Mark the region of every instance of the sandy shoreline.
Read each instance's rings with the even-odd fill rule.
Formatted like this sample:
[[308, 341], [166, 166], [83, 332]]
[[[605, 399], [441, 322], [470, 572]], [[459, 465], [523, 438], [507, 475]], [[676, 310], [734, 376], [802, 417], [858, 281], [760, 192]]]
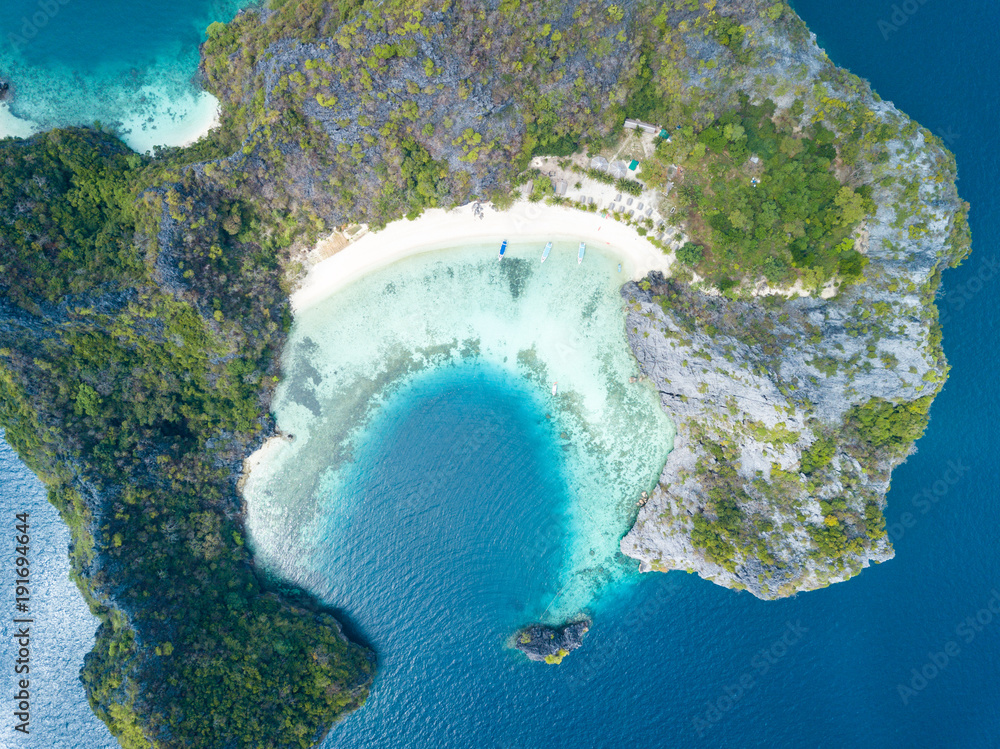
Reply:
[[208, 94], [214, 102], [211, 108], [211, 116], [206, 121], [204, 117], [201, 122], [190, 136], [188, 140], [179, 144], [179, 147], [186, 147], [194, 144], [208, 136], [210, 132], [221, 126], [221, 104], [215, 97]]
[[[186, 147], [199, 141], [220, 125], [221, 106], [218, 100], [208, 92], [201, 91], [175, 102], [168, 99], [155, 89], [147, 86], [142, 89], [146, 96], [159, 102], [153, 122], [149, 122], [150, 114], [145, 110], [129, 113], [114, 132], [125, 144], [138, 153], [149, 153], [157, 146]], [[9, 102], [0, 102], [0, 141], [6, 137], [27, 138], [46, 129], [34, 122], [17, 117], [10, 111]]]
[[29, 137], [39, 130], [37, 125], [33, 122], [16, 117], [11, 111], [7, 102], [0, 102], [0, 140], [9, 137], [25, 138]]
[[[637, 281], [653, 270], [669, 273], [671, 258], [630, 227], [597, 213], [561, 206], [552, 206], [520, 200], [509, 210], [500, 212], [487, 205], [483, 207], [483, 218], [478, 218], [471, 204], [450, 210], [436, 209], [426, 210], [415, 222], [403, 219], [390, 224], [383, 230], [366, 234], [336, 254], [314, 265], [301, 285], [292, 295], [291, 302], [295, 311], [309, 307], [369, 273], [409, 256], [457, 246], [495, 241], [509, 240], [512, 245], [523, 242], [536, 242], [538, 256], [546, 241], [585, 241], [589, 247], [600, 247], [620, 258], [625, 274]], [[519, 256], [516, 245], [509, 250], [513, 257]]]

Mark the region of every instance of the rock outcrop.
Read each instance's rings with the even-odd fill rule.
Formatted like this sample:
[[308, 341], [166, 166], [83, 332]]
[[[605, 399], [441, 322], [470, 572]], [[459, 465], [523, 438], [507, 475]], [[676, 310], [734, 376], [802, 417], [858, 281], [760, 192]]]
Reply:
[[551, 664], [559, 664], [566, 655], [582, 646], [582, 640], [592, 626], [590, 620], [582, 620], [557, 627], [552, 627], [539, 624], [529, 626], [517, 632], [514, 638], [514, 647], [522, 652], [531, 660]]

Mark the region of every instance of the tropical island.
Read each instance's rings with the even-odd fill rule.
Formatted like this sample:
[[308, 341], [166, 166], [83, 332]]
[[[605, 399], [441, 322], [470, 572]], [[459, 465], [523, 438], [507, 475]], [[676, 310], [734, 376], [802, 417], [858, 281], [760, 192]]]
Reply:
[[968, 207], [957, 197], [955, 161], [936, 137], [878, 98], [864, 81], [831, 65], [787, 3], [770, 0], [463, 4], [286, 0], [211, 26], [203, 50], [203, 85], [222, 102], [221, 126], [193, 146], [139, 156], [103, 130], [73, 127], [0, 143], [0, 421], [8, 441], [43, 481], [74, 536], [71, 554], [76, 582], [103, 625], [81, 675], [92, 706], [124, 747], [306, 747], [316, 744], [335, 721], [364, 704], [377, 664], [372, 650], [345, 637], [335, 616], [304, 593], [266, 575], [247, 547], [239, 484], [245, 459], [275, 433], [270, 406], [293, 316], [292, 292], [323, 265], [359, 273], [391, 257], [342, 260], [377, 251], [379, 229], [441, 221], [442, 212], [485, 201], [506, 217], [534, 206], [555, 225], [566, 214], [581, 232], [614, 231], [610, 243], [627, 245], [626, 332], [639, 365], [677, 429], [673, 452], [620, 548], [646, 571], [682, 569], [767, 599], [842, 581], [893, 555], [883, 515], [891, 472], [912, 450], [947, 375], [934, 301], [942, 272], [969, 254]]

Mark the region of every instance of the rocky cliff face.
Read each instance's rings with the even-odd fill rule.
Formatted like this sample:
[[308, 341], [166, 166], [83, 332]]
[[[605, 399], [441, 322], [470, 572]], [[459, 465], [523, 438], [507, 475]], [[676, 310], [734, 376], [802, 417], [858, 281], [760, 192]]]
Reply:
[[211, 178], [228, 183], [236, 177], [275, 206], [303, 211], [332, 225], [358, 220], [376, 224], [429, 207], [462, 204], [477, 198], [506, 195], [512, 177], [525, 168], [533, 147], [541, 140], [572, 153], [580, 137], [603, 137], [612, 128], [641, 52], [631, 30], [639, 13], [639, 3], [624, 4], [621, 15], [608, 14], [603, 4], [575, 0], [567, 3], [441, 3], [420, 6], [392, 2], [364, 10], [345, 24], [329, 4], [302, 2], [298, 21], [285, 10], [247, 10], [206, 44], [203, 68], [209, 89], [239, 115], [230, 119], [241, 148], [208, 168]]
[[[848, 579], [873, 562], [882, 562], [894, 556], [882, 515], [891, 471], [912, 449], [912, 439], [922, 431], [923, 416], [947, 376], [934, 301], [942, 269], [962, 260], [965, 208], [955, 192], [953, 159], [930, 134], [911, 123], [889, 147], [889, 159], [869, 167], [879, 211], [858, 236], [869, 262], [862, 283], [841, 290], [831, 298], [719, 295], [654, 277], [622, 289], [629, 308], [626, 325], [630, 344], [642, 368], [660, 392], [662, 405], [678, 427], [677, 439], [658, 484], [620, 548], [639, 561], [642, 571], [686, 569], [727, 587], [746, 589], [761, 598], [774, 598]], [[833, 67], [813, 42], [793, 55], [782, 40], [772, 40], [771, 68], [760, 73], [785, 75], [794, 65], [814, 88], [813, 107], [816, 111]], [[883, 122], [906, 118], [862, 86], [843, 100], [868, 107]]]
[[559, 627], [550, 627], [542, 625], [533, 625], [519, 631], [514, 637], [514, 646], [533, 661], [551, 664], [559, 664], [566, 655], [582, 646], [584, 637], [590, 629], [591, 624], [590, 620], [582, 620]]

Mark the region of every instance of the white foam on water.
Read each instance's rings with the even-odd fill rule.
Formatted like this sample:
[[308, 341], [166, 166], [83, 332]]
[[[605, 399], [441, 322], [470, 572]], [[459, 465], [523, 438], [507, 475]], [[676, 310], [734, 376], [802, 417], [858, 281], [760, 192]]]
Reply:
[[628, 381], [640, 373], [624, 333], [624, 301], [618, 292], [623, 279], [616, 269], [618, 258], [594, 248], [578, 266], [575, 243], [557, 242], [548, 262], [538, 263], [542, 245], [512, 243], [503, 262], [496, 261], [497, 244], [446, 250], [411, 257], [368, 275], [327, 298], [299, 309], [283, 359], [284, 375], [273, 404], [280, 431], [294, 435], [294, 441], [274, 439], [254, 457], [244, 488], [251, 541], [265, 566], [306, 586], [320, 572], [310, 564], [320, 543], [336, 543], [336, 539], [320, 538], [321, 518], [337, 510], [348, 462], [375, 409], [406, 378], [429, 367], [474, 359], [515, 373], [534, 386], [561, 433], [571, 499], [569, 544], [555, 599], [546, 601], [532, 615], [556, 622], [585, 610], [604, 586], [636, 569], [636, 562], [622, 558], [618, 543], [634, 521], [640, 492], [654, 486], [673, 442], [673, 427], [660, 407], [658, 394], [646, 383]]

